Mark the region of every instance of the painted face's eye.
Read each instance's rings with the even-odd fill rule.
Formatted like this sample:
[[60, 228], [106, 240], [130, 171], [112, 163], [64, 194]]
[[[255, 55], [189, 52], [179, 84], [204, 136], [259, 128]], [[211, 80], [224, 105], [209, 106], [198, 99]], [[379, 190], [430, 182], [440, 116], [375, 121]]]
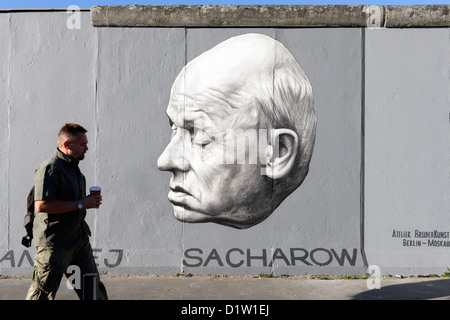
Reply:
[[214, 139], [214, 138], [207, 134], [205, 131], [201, 130], [194, 130], [192, 137], [192, 142], [195, 144], [203, 147], [207, 145], [213, 141]]
[[172, 138], [176, 135], [177, 129], [176, 125], [170, 120], [169, 123], [171, 127], [172, 131], [171, 138]]

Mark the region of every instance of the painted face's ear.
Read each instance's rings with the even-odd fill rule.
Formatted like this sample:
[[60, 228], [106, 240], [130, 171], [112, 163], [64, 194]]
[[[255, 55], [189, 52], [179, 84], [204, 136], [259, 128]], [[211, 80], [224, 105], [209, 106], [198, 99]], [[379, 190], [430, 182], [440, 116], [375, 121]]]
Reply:
[[265, 174], [272, 179], [279, 179], [288, 175], [294, 164], [297, 155], [298, 143], [298, 135], [293, 130], [287, 129], [272, 129], [271, 134], [270, 142], [267, 149], [267, 157]]

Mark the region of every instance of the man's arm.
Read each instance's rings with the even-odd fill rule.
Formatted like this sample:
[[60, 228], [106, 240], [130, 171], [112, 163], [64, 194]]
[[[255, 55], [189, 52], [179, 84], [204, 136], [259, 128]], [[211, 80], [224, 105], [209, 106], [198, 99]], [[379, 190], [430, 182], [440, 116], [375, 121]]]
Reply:
[[[36, 200], [35, 203], [35, 212], [43, 212], [51, 214], [58, 214], [78, 210], [78, 200], [74, 201], [50, 200]], [[90, 195], [85, 198], [81, 200], [82, 205], [84, 209], [91, 209], [93, 208], [98, 209], [101, 204], [102, 196], [100, 195], [92, 196], [94, 195]]]

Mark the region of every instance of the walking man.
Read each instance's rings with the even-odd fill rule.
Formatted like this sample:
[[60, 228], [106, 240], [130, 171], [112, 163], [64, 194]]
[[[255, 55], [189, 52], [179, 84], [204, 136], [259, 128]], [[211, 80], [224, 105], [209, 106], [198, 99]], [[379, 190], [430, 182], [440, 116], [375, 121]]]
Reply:
[[[87, 209], [100, 208], [102, 196], [86, 196], [86, 181], [78, 166], [79, 161], [83, 160], [88, 149], [87, 130], [77, 124], [69, 123], [62, 127], [58, 135], [58, 146], [54, 156], [42, 164], [35, 172], [34, 180], [35, 186], [35, 216], [33, 228], [34, 241], [37, 251], [35, 256], [32, 282], [27, 295], [26, 300], [41, 300], [54, 299], [63, 275], [70, 276], [66, 273], [69, 266], [75, 266], [75, 270], [79, 270], [80, 278], [78, 282], [80, 286], [75, 286], [75, 291], [80, 299], [96, 299], [107, 300], [107, 294], [104, 285], [99, 281], [97, 268], [89, 241], [90, 231], [85, 219]], [[88, 290], [84, 286], [83, 276], [87, 274], [94, 275], [95, 285]], [[96, 296], [91, 296], [93, 291]]]

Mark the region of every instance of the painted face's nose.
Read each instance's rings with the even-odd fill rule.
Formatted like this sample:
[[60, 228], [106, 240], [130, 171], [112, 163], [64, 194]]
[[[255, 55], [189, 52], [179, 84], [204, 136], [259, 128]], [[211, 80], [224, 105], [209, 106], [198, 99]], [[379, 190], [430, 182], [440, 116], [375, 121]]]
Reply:
[[172, 171], [170, 172], [179, 171], [188, 171], [190, 168], [190, 163], [185, 154], [187, 144], [184, 130], [178, 128], [178, 132], [174, 135], [169, 143], [163, 152], [158, 159], [157, 164], [159, 170], [164, 171]]

